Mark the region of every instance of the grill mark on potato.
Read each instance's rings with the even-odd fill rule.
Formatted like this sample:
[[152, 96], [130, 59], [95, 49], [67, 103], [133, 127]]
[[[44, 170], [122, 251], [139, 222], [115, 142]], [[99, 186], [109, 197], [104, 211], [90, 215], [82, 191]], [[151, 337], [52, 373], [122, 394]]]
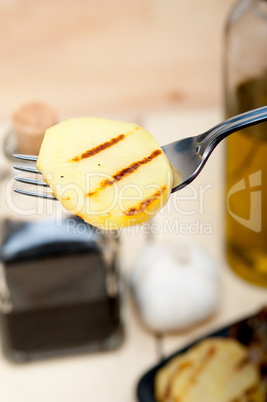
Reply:
[[228, 402], [239, 402], [244, 400], [245, 397], [247, 401], [247, 398], [250, 398], [257, 390], [257, 385], [255, 384], [246, 390], [241, 393], [241, 394], [230, 401]]
[[249, 397], [254, 394], [257, 390], [258, 387], [256, 383], [255, 385], [253, 385], [245, 391], [245, 396]]
[[120, 134], [120, 135], [114, 138], [113, 138], [109, 141], [103, 143], [85, 152], [78, 156], [73, 157], [70, 161], [73, 162], [78, 162], [83, 159], [93, 156], [102, 151], [116, 144], [124, 139], [126, 135], [124, 134]]
[[[178, 373], [185, 370], [186, 369], [192, 367], [193, 363], [190, 361], [185, 361], [178, 365], [178, 366], [175, 371], [171, 375], [165, 390], [164, 394], [164, 398], [166, 399], [170, 397], [171, 387], [172, 384], [178, 372]], [[180, 398], [177, 398], [177, 396], [175, 402], [179, 402]]]
[[235, 370], [238, 371], [242, 369], [243, 369], [244, 366], [250, 363], [250, 361], [249, 356], [245, 356], [244, 358], [239, 361], [236, 365]]
[[200, 364], [197, 368], [194, 374], [191, 376], [190, 381], [192, 383], [198, 382], [197, 381], [198, 378], [197, 378], [200, 374], [205, 368], [205, 367], [209, 362], [210, 360], [214, 355], [216, 351], [216, 348], [213, 346], [211, 346], [208, 350]]
[[163, 395], [164, 400], [169, 398], [170, 396], [171, 387], [174, 377], [174, 375], [172, 375], [171, 378], [170, 378], [165, 390], [164, 394]]
[[198, 379], [198, 377], [205, 368], [209, 362], [216, 352], [216, 348], [213, 346], [211, 346], [207, 351], [202, 360], [200, 364], [195, 369], [195, 371], [193, 368], [193, 373], [189, 379], [183, 393], [185, 395], [187, 394], [192, 384], [196, 383]]
[[138, 214], [144, 211], [150, 204], [161, 196], [166, 189], [166, 186], [164, 185], [158, 190], [148, 198], [141, 202], [135, 207], [132, 207], [125, 211], [123, 211], [123, 214], [130, 216]]
[[99, 191], [107, 187], [108, 186], [110, 186], [128, 176], [134, 172], [139, 168], [144, 165], [152, 161], [153, 159], [162, 154], [163, 150], [155, 150], [147, 157], [146, 157], [139, 161], [133, 162], [132, 164], [113, 175], [111, 180], [107, 179], [101, 182], [100, 185], [99, 189], [96, 190], [92, 192], [87, 193], [86, 196], [90, 196], [94, 195]]

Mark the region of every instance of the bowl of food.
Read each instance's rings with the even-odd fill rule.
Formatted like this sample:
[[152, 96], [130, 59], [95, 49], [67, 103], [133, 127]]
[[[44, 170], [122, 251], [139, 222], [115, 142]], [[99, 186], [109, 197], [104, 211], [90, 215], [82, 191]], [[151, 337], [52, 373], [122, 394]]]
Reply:
[[139, 402], [202, 402], [239, 401], [262, 402], [266, 401], [267, 393], [267, 309], [263, 308], [260, 312], [241, 321], [234, 323], [197, 340], [191, 344], [168, 357], [144, 374], [137, 385], [137, 395]]

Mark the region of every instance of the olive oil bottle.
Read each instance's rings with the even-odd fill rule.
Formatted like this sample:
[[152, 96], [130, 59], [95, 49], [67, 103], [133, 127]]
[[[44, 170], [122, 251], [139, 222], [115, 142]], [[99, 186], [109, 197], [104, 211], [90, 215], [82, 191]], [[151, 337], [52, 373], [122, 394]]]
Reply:
[[[262, 286], [267, 286], [267, 123], [263, 123], [236, 133], [228, 137], [226, 148], [226, 198], [227, 202], [226, 219], [226, 254], [230, 267], [240, 276], [252, 283]], [[243, 0], [238, 2], [232, 13], [228, 22], [226, 34], [225, 73], [225, 104], [226, 118], [254, 108], [267, 105], [267, 0]]]

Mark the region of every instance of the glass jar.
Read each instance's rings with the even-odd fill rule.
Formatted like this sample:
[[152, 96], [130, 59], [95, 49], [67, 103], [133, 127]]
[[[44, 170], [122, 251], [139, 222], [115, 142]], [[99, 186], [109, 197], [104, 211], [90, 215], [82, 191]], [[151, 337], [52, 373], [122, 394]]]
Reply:
[[80, 219], [67, 213], [59, 202], [24, 196], [13, 192], [19, 184], [14, 182], [12, 164], [19, 164], [11, 155], [17, 151], [14, 133], [11, 130], [3, 140], [1, 151], [2, 174], [0, 185], [1, 196], [0, 213], [1, 242], [0, 255], [0, 325], [2, 346], [6, 356], [13, 361], [20, 362], [45, 356], [84, 351], [109, 350], [119, 346], [123, 338], [123, 332], [121, 308], [121, 286], [119, 266], [119, 244], [114, 233], [105, 233], [85, 223]]
[[[226, 169], [226, 192], [227, 202], [226, 225], [226, 253], [231, 268], [239, 275], [250, 282], [263, 286], [267, 286], [267, 123], [263, 123], [234, 134], [227, 138]], [[267, 0], [240, 0], [232, 11], [226, 27], [224, 71], [225, 95], [225, 106], [226, 118], [254, 108], [267, 105]]]

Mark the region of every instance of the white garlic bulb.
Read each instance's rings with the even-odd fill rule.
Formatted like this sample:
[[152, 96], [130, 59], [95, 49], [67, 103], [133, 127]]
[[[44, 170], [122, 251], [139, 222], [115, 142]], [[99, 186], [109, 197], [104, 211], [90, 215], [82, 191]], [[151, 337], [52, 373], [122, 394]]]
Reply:
[[211, 315], [215, 310], [218, 304], [219, 298], [220, 279], [219, 270], [217, 265], [210, 256], [205, 253], [201, 247], [187, 243], [181, 243], [177, 243], [159, 244], [158, 243], [147, 246], [138, 258], [132, 271], [131, 280], [131, 287], [142, 317], [146, 324], [152, 329], [156, 331], [162, 331], [183, 329], [204, 319]]

